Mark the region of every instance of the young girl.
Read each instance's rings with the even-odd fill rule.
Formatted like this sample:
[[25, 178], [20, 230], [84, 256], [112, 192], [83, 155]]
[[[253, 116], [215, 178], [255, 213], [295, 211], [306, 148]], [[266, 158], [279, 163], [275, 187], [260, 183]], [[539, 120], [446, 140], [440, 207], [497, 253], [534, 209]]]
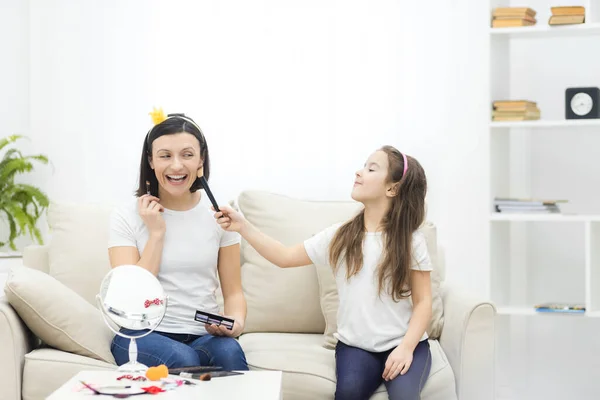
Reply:
[[239, 213], [224, 205], [215, 217], [224, 230], [239, 232], [261, 255], [274, 264], [284, 268], [326, 263], [332, 266], [336, 279], [339, 298], [337, 344], [335, 352], [337, 380], [335, 398], [343, 400], [353, 399], [368, 400], [381, 383], [385, 384], [390, 399], [418, 399], [430, 372], [431, 357], [426, 330], [432, 314], [430, 276], [432, 268], [423, 234], [417, 231], [425, 217], [426, 176], [419, 162], [390, 146], [384, 146], [369, 157], [363, 168], [357, 171], [351, 197], [364, 205], [363, 209], [349, 221], [331, 226], [300, 244], [288, 247], [258, 231]]
[[[155, 331], [137, 341], [139, 361], [148, 366], [164, 364], [171, 368], [202, 365], [216, 365], [228, 370], [248, 370], [244, 351], [235, 338], [243, 332], [246, 315], [246, 303], [241, 284], [239, 233], [222, 231], [214, 219], [211, 210], [201, 203], [201, 185], [196, 175], [201, 168], [205, 178], [209, 179], [210, 169], [208, 146], [202, 131], [192, 119], [181, 114], [165, 116], [159, 112], [153, 115], [155, 126], [149, 131], [144, 140], [141, 156], [137, 199], [115, 210], [110, 222], [109, 255], [112, 268], [127, 264], [136, 264], [156, 275], [169, 297], [166, 315]], [[219, 310], [215, 293], [220, 283], [222, 289], [225, 314], [236, 320], [232, 331], [223, 326], [205, 325], [194, 320], [195, 311], [200, 310], [218, 314]], [[116, 335], [110, 348], [117, 364], [121, 365], [129, 360], [128, 350], [129, 340]], [[139, 332], [131, 331], [132, 336], [139, 336]]]

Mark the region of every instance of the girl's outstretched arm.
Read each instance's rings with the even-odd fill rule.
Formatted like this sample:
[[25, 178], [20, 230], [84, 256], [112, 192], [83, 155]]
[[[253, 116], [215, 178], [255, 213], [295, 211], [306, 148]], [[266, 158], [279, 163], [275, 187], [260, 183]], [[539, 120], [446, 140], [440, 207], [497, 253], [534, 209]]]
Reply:
[[220, 212], [216, 212], [215, 217], [223, 230], [239, 232], [244, 238], [259, 254], [270, 262], [282, 268], [305, 266], [313, 264], [306, 251], [303, 243], [289, 247], [261, 232], [251, 224], [238, 212], [227, 206], [220, 206]]

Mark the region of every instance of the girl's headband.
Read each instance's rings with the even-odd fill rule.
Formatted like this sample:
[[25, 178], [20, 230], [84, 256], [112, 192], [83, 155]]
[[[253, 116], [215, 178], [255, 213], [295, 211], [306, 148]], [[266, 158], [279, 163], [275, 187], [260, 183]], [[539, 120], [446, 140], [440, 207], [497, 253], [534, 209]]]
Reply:
[[404, 177], [406, 174], [408, 166], [408, 163], [406, 155], [403, 153], [401, 153], [403, 158], [404, 168], [402, 177]]

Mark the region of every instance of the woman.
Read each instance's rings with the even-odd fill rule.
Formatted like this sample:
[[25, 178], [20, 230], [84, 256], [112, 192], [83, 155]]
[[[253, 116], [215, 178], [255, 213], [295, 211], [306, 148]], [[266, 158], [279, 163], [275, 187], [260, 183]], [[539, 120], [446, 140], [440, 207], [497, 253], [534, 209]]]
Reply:
[[[215, 221], [210, 210], [201, 203], [200, 183], [196, 176], [200, 170], [208, 181], [210, 171], [208, 147], [202, 131], [192, 119], [181, 114], [170, 114], [166, 118], [160, 113], [152, 115], [155, 125], [145, 137], [141, 156], [139, 184], [136, 201], [115, 210], [111, 218], [109, 246], [109, 257], [112, 268], [122, 265], [137, 265], [148, 270], [158, 278], [169, 298], [166, 315], [155, 331], [137, 341], [138, 361], [148, 366], [164, 364], [170, 368], [205, 365], [221, 366], [224, 370], [248, 370], [244, 353], [236, 339], [243, 331], [246, 315], [246, 303], [241, 286], [240, 237], [236, 232], [224, 232]], [[215, 293], [220, 283], [223, 295], [225, 315], [235, 320], [232, 331], [222, 326], [200, 324], [194, 319], [196, 310], [219, 314]], [[128, 348], [130, 341], [117, 335], [113, 340], [111, 350], [119, 366], [129, 361]], [[123, 331], [138, 336], [140, 331]]]

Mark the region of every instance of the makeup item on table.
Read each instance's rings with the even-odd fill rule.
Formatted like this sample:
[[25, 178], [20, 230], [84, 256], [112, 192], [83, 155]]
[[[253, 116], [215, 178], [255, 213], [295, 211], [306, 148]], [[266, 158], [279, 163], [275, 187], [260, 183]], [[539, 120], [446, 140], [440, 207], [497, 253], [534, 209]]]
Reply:
[[203, 175], [203, 167], [202, 167], [198, 170], [197, 175], [198, 179], [199, 179], [202, 186], [209, 198], [215, 210], [215, 211], [220, 212], [220, 210], [216, 201], [210, 189], [206, 180]]
[[80, 381], [80, 383], [97, 395], [104, 395], [111, 396], [117, 398], [126, 398], [137, 395], [145, 394], [147, 392], [142, 388], [132, 388], [132, 386], [107, 386], [96, 388], [93, 387], [84, 381]]
[[204, 381], [208, 381], [214, 378], [222, 377], [239, 375], [243, 375], [243, 372], [231, 371], [212, 371], [214, 372], [198, 373], [191, 374], [187, 373], [183, 373], [179, 375], [186, 378], [199, 380]]
[[232, 371], [217, 371], [213, 372], [210, 372], [209, 375], [213, 378], [230, 376], [239, 375], [243, 375], [243, 373], [242, 372]]
[[88, 384], [82, 381], [80, 381], [84, 386], [93, 391], [112, 390], [127, 389], [131, 388], [131, 385], [121, 386], [103, 386], [96, 388], [95, 388]]
[[181, 373], [186, 373], [190, 375], [194, 373], [203, 373], [217, 371], [223, 368], [220, 366], [191, 366], [187, 367], [171, 368], [168, 371], [170, 375], [178, 375], [182, 376]]
[[211, 313], [196, 310], [195, 320], [207, 324], [213, 324], [218, 326], [222, 325], [225, 326], [228, 330], [232, 330], [234, 326], [234, 320], [230, 318], [225, 317]]

